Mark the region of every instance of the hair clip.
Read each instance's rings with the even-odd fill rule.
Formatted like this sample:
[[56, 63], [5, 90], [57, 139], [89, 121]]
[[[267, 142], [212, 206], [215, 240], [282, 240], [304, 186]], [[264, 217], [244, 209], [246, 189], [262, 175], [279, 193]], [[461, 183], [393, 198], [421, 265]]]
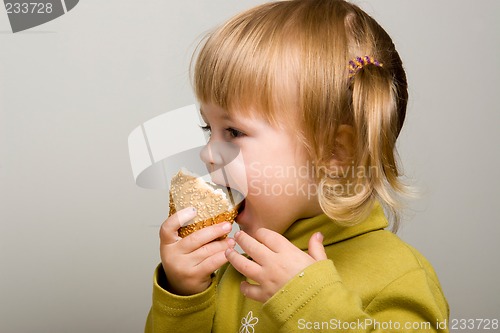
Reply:
[[349, 78], [352, 78], [360, 69], [369, 64], [372, 64], [378, 67], [384, 67], [382, 66], [384, 65], [374, 58], [369, 56], [366, 56], [362, 57], [357, 57], [352, 60], [349, 61]]

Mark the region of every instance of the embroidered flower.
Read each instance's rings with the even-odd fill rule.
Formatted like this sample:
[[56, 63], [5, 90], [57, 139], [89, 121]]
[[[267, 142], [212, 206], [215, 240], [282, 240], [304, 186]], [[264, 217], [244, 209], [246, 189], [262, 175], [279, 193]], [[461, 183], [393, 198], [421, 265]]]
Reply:
[[239, 333], [254, 333], [254, 326], [257, 324], [259, 319], [257, 317], [253, 317], [253, 312], [251, 311], [250, 310], [246, 317], [243, 317], [241, 321], [241, 325], [239, 331]]

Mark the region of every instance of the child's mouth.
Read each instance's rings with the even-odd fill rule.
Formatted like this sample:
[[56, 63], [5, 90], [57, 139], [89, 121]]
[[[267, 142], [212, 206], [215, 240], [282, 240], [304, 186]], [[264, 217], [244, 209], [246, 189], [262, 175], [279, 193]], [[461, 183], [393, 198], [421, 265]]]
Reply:
[[215, 187], [225, 190], [223, 191], [228, 195], [229, 199], [229, 200], [233, 206], [238, 206], [237, 211], [238, 215], [242, 213], [245, 207], [245, 196], [239, 191], [233, 188], [227, 186], [216, 184], [215, 183]]
[[237, 215], [235, 219], [235, 222], [239, 225], [241, 230], [241, 224], [244, 220], [245, 211], [245, 203], [246, 203], [245, 199], [242, 200], [240, 204], [237, 211]]
[[237, 209], [238, 215], [242, 213], [245, 207], [245, 197], [242, 193], [238, 191], [233, 188], [227, 187], [228, 193], [230, 193], [231, 199], [230, 199], [233, 204], [234, 205], [239, 207]]
[[238, 208], [238, 215], [241, 214], [245, 207], [245, 199], [243, 199], [240, 204]]

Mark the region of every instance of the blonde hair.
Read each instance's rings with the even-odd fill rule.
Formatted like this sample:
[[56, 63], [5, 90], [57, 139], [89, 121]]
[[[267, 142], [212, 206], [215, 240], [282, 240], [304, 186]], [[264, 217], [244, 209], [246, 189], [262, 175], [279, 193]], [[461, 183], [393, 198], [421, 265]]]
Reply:
[[[274, 125], [292, 119], [299, 125], [299, 135], [317, 169], [315, 176], [320, 188], [319, 202], [324, 212], [339, 224], [352, 225], [362, 220], [371, 210], [375, 201], [379, 201], [393, 218], [393, 231], [398, 228], [401, 197], [407, 188], [400, 179], [395, 143], [404, 121], [408, 96], [406, 76], [399, 56], [390, 38], [377, 22], [355, 5], [341, 0], [294, 0], [267, 3], [239, 14], [208, 35], [200, 49], [194, 67], [193, 83], [197, 98], [202, 102], [215, 104], [230, 112], [246, 113], [257, 112]], [[337, 150], [337, 136], [339, 125], [352, 126], [355, 148], [347, 167], [358, 172], [347, 172], [343, 169], [333, 168], [331, 162]], [[355, 57], [368, 55], [383, 63], [383, 67], [372, 65], [363, 66], [353, 77], [349, 79], [349, 61]]]

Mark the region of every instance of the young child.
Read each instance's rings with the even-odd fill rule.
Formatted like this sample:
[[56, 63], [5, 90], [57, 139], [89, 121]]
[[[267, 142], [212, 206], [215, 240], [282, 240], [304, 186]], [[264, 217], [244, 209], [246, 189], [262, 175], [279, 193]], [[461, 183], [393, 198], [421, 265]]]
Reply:
[[[195, 209], [184, 209], [168, 218], [159, 230], [161, 263], [155, 273], [152, 306], [146, 324], [146, 332], [295, 332], [300, 331], [399, 332], [425, 332], [446, 331], [449, 308], [433, 268], [421, 254], [389, 231], [384, 209], [393, 220], [393, 229], [397, 228], [400, 207], [398, 198], [407, 190], [400, 180], [394, 144], [403, 125], [407, 101], [407, 83], [401, 60], [389, 36], [373, 19], [353, 4], [340, 0], [293, 0], [267, 3], [236, 16], [208, 36], [197, 57], [194, 70], [194, 85], [210, 140], [200, 156], [210, 170], [224, 166], [227, 161], [217, 143], [228, 143], [239, 148], [244, 161], [231, 171], [234, 179], [246, 179], [248, 190], [243, 209], [236, 220], [241, 230], [232, 238], [213, 241], [231, 230], [230, 223], [215, 224], [179, 240], [177, 229], [196, 215]], [[243, 256], [233, 249], [236, 242], [245, 251]]]

